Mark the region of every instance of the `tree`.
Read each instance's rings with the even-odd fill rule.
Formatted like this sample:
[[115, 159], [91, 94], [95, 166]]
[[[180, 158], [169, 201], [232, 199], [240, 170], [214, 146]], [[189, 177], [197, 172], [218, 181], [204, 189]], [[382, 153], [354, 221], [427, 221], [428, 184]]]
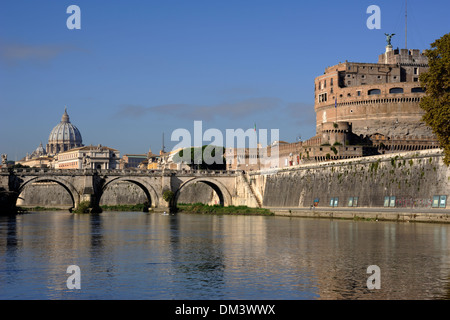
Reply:
[[444, 149], [444, 163], [448, 166], [450, 163], [450, 32], [431, 44], [431, 49], [425, 51], [425, 55], [428, 59], [429, 71], [420, 75], [420, 80], [426, 92], [426, 96], [420, 101], [420, 106], [425, 112], [422, 120], [430, 127], [436, 135], [442, 149]]
[[[226, 170], [225, 149], [224, 147], [205, 145], [201, 147], [194, 147], [182, 149], [178, 153], [174, 155], [173, 160], [175, 163], [179, 163], [183, 162], [192, 167], [197, 169], [216, 170]], [[216, 149], [218, 153], [216, 156]]]

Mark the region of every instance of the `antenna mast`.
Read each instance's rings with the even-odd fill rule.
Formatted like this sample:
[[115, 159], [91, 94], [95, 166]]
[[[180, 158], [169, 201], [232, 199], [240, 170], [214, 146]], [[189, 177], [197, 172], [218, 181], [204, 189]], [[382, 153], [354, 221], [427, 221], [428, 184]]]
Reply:
[[405, 49], [407, 49], [407, 0], [404, 1], [406, 1], [405, 6]]
[[164, 131], [162, 134], [162, 152], [164, 153], [165, 152], [164, 139]]

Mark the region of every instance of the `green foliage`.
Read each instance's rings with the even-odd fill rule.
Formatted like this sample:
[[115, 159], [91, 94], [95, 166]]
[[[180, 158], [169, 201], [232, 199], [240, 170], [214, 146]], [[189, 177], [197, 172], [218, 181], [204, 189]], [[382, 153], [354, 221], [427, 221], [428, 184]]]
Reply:
[[[178, 153], [174, 155], [173, 160], [176, 163], [180, 163], [184, 162], [188, 165], [197, 169], [218, 170], [226, 170], [225, 149], [226, 148], [217, 146], [209, 145], [204, 145], [202, 148], [194, 147], [182, 149]], [[215, 155], [217, 151], [219, 154]]]
[[189, 204], [185, 204], [179, 203], [177, 206], [180, 212], [187, 213], [210, 214], [218, 214], [241, 215], [274, 215], [270, 210], [262, 208], [252, 208], [245, 206], [228, 206], [226, 207], [218, 205], [208, 205], [200, 203]]
[[371, 172], [375, 171], [375, 173], [377, 172], [379, 165], [381, 161], [379, 160], [375, 161], [377, 162], [372, 162], [370, 166], [370, 170]]
[[118, 211], [137, 212], [142, 212], [147, 210], [148, 208], [148, 204], [144, 203], [143, 204], [127, 205], [104, 205], [100, 207], [105, 211]]
[[77, 209], [72, 212], [76, 213], [89, 213], [90, 211], [90, 202], [88, 201], [84, 201], [80, 203]]
[[163, 193], [163, 198], [166, 202], [170, 203], [173, 200], [174, 196], [174, 192], [170, 190], [165, 190]]
[[30, 168], [30, 166], [19, 164], [21, 163], [16, 163], [18, 164], [14, 164], [14, 165], [10, 167], [14, 169], [17, 168]]
[[444, 149], [444, 163], [448, 166], [450, 163], [450, 32], [431, 44], [431, 49], [425, 51], [425, 54], [428, 59], [429, 67], [429, 71], [420, 75], [420, 80], [426, 92], [426, 96], [420, 101], [420, 106], [425, 112], [423, 120], [433, 131], [436, 135], [441, 147]]
[[339, 152], [337, 150], [334, 146], [330, 148], [331, 152], [332, 150], [335, 155]]

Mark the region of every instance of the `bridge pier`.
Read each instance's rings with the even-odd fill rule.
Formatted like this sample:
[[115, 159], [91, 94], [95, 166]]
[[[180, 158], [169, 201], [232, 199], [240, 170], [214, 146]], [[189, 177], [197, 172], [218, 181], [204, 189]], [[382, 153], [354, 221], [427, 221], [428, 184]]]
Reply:
[[18, 212], [18, 207], [17, 209], [16, 204], [19, 194], [19, 193], [15, 191], [12, 187], [12, 182], [10, 178], [9, 168], [2, 168], [0, 174], [0, 215], [7, 215], [14, 214]]
[[99, 182], [95, 170], [85, 169], [84, 174], [78, 181], [76, 188], [79, 189], [79, 196], [74, 198], [75, 211], [79, 210], [82, 203], [87, 212], [79, 212], [82, 213], [101, 213], [102, 211], [99, 205], [100, 198], [101, 194], [101, 188], [98, 187]]

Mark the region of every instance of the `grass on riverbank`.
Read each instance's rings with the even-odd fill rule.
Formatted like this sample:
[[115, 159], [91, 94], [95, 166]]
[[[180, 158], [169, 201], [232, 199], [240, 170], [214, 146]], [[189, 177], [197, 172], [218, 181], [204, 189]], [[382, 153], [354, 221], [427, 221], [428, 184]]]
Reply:
[[65, 211], [69, 210], [67, 208], [63, 208], [49, 207], [35, 206], [37, 207], [20, 207], [16, 208], [21, 212], [25, 212], [24, 213], [28, 212], [51, 211]]
[[136, 204], [134, 205], [104, 205], [100, 206], [103, 211], [118, 211], [137, 212], [143, 212], [144, 210], [148, 210], [148, 205], [144, 204]]
[[274, 215], [270, 210], [262, 208], [252, 208], [245, 206], [229, 206], [225, 207], [218, 205], [207, 205], [202, 203], [198, 203], [190, 204], [179, 203], [177, 206], [177, 211], [183, 213], [188, 213], [211, 214], [217, 214], [240, 215], [265, 215], [269, 216]]

